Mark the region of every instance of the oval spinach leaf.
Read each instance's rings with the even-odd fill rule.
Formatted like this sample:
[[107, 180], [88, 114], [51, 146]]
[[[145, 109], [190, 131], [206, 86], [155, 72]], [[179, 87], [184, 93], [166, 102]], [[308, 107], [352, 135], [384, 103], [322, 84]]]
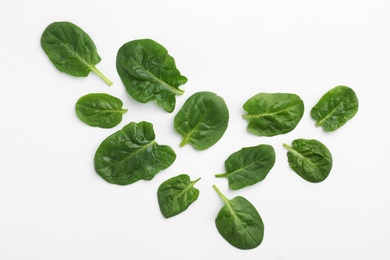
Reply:
[[117, 98], [107, 94], [103, 93], [92, 93], [84, 96], [79, 99], [76, 104], [76, 113], [80, 120], [87, 124], [91, 126], [105, 128], [111, 128], [119, 124], [122, 120], [122, 114], [126, 113], [128, 110], [122, 108], [123, 104], [121, 100]]
[[248, 127], [248, 131], [259, 136], [273, 136], [290, 132], [295, 128], [303, 116], [304, 110], [304, 104], [300, 97], [295, 94], [285, 93], [260, 93], [247, 100], [243, 107], [247, 113], [242, 116], [249, 121]]
[[310, 182], [316, 183], [325, 180], [328, 176], [331, 170], [332, 166], [332, 156], [330, 152], [326, 146], [320, 142], [316, 140], [297, 139], [292, 142], [292, 148], [286, 144], [282, 145], [288, 150], [287, 155], [289, 164], [292, 169], [300, 176], [304, 179]]
[[263, 180], [267, 175], [274, 165], [275, 161], [275, 152], [272, 146], [263, 144], [253, 147], [245, 147], [229, 156], [225, 163], [226, 173], [221, 174], [217, 174], [216, 177], [227, 177], [229, 182], [229, 187], [233, 190], [237, 190], [248, 186], [253, 185]]
[[194, 187], [195, 183], [201, 179], [199, 177], [197, 180], [191, 181], [189, 175], [182, 174], [175, 177], [169, 179], [162, 183], [159, 187], [157, 192], [159, 205], [161, 212], [165, 218], [168, 218], [176, 215], [186, 210], [192, 203], [196, 201], [199, 195], [199, 190]]
[[169, 167], [174, 162], [176, 155], [172, 148], [166, 145], [158, 145], [155, 140], [155, 135], [152, 124], [148, 122], [143, 122], [137, 123], [131, 122], [122, 129], [106, 138], [100, 145], [97, 150], [94, 159], [95, 170], [105, 180], [110, 183], [122, 185], [130, 184], [142, 179], [146, 180], [150, 180], [159, 172]]
[[328, 91], [328, 92], [323, 95], [316, 105], [312, 108], [311, 113], [312, 118], [316, 120], [316, 126], [322, 126], [325, 131], [334, 131], [341, 127], [357, 113], [358, 109], [358, 99], [355, 93], [351, 88], [344, 86], [338, 86]]
[[216, 143], [223, 135], [227, 128], [229, 119], [229, 113], [225, 102], [222, 97], [218, 96], [214, 93], [210, 92], [199, 92], [194, 94], [189, 98], [187, 100], [174, 118], [174, 126], [177, 132], [182, 135], [183, 139], [180, 145], [181, 147], [188, 143], [192, 145], [195, 149], [202, 150], [207, 149]]
[[264, 224], [256, 208], [246, 199], [240, 196], [235, 197], [231, 200], [227, 199], [214, 184], [213, 187], [224, 202], [225, 204], [219, 212], [215, 221], [217, 229], [223, 238], [229, 242], [232, 245], [240, 249], [253, 249], [260, 245], [263, 239], [264, 233]]
[[92, 70], [109, 85], [113, 85], [111, 81], [97, 69], [95, 65], [101, 61], [101, 59], [97, 52], [96, 47], [90, 36], [75, 24], [68, 22], [54, 22], [45, 29], [41, 37], [41, 46], [55, 67], [60, 71], [73, 76], [82, 77], [87, 77]]
[[130, 96], [139, 102], [145, 103], [156, 100], [158, 105], [168, 112], [174, 111], [176, 100], [174, 95], [180, 95], [185, 92], [178, 87], [187, 82], [187, 78], [181, 75], [179, 71], [176, 67], [174, 58], [169, 55], [167, 50], [160, 44], [150, 39], [143, 39], [127, 42], [118, 50], [116, 61], [116, 65], [118, 73]]

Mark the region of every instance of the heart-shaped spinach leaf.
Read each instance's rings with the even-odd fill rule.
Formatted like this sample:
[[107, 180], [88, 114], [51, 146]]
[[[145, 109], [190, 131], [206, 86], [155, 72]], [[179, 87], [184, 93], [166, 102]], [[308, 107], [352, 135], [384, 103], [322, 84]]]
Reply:
[[328, 91], [328, 92], [323, 95], [316, 105], [312, 108], [311, 113], [312, 118], [316, 120], [316, 126], [322, 126], [325, 131], [334, 131], [341, 127], [357, 113], [359, 104], [358, 103], [358, 99], [355, 92], [351, 88], [344, 86], [338, 86]]
[[247, 100], [243, 107], [247, 114], [242, 115], [244, 119], [248, 120], [248, 131], [259, 136], [273, 136], [290, 132], [295, 128], [303, 116], [304, 110], [304, 104], [300, 97], [295, 94], [285, 93], [260, 93]]
[[90, 36], [75, 24], [68, 22], [54, 22], [45, 29], [41, 37], [41, 46], [51, 61], [57, 69], [72, 76], [85, 77], [92, 71], [104, 80], [108, 85], [112, 85], [111, 81], [97, 69], [95, 65], [101, 61], [101, 59], [97, 52], [96, 47]]
[[109, 183], [124, 185], [130, 184], [142, 179], [146, 180], [150, 180], [159, 172], [169, 167], [174, 162], [176, 155], [172, 148], [166, 145], [158, 145], [155, 140], [155, 135], [152, 124], [148, 122], [143, 122], [137, 123], [131, 122], [122, 129], [106, 138], [97, 149], [94, 160], [95, 169], [98, 174]]
[[217, 174], [216, 177], [227, 177], [229, 182], [229, 187], [233, 190], [237, 190], [248, 186], [253, 185], [263, 180], [267, 175], [274, 165], [275, 161], [275, 152], [272, 146], [263, 144], [253, 147], [245, 147], [229, 156], [225, 163], [226, 173], [221, 174]]
[[310, 182], [316, 183], [325, 180], [328, 176], [331, 170], [333, 161], [332, 160], [332, 156], [330, 152], [326, 146], [320, 142], [314, 139], [310, 140], [304, 139], [297, 139], [292, 142], [291, 147], [286, 144], [282, 145], [288, 150], [287, 154], [289, 166], [300, 176], [304, 179]]
[[130, 96], [139, 102], [145, 103], [156, 100], [158, 105], [168, 112], [172, 112], [175, 108], [176, 100], [175, 96], [185, 93], [179, 87], [187, 82], [187, 78], [181, 75], [176, 66], [174, 58], [169, 55], [167, 50], [160, 44], [150, 39], [142, 39], [128, 42], [123, 45], [118, 51], [116, 61], [116, 65], [118, 73]]
[[192, 203], [196, 201], [199, 195], [199, 190], [193, 187], [200, 179], [199, 177], [197, 180], [191, 181], [189, 176], [185, 174], [182, 174], [175, 177], [169, 179], [162, 183], [159, 187], [157, 192], [159, 205], [161, 212], [164, 217], [168, 218], [176, 215], [186, 210]]
[[264, 224], [256, 208], [246, 199], [244, 197], [238, 196], [230, 200], [223, 195], [214, 184], [213, 187], [224, 202], [225, 203], [219, 212], [215, 221], [217, 229], [223, 238], [229, 242], [232, 245], [240, 249], [251, 249], [255, 248], [261, 244], [264, 234]]
[[210, 92], [197, 92], [187, 99], [187, 100], [174, 118], [174, 126], [177, 132], [182, 135], [183, 139], [180, 145], [181, 147], [188, 143], [192, 145], [195, 149], [202, 150], [207, 149], [216, 143], [223, 135], [227, 128], [229, 119], [229, 113], [225, 102], [222, 97], [218, 96], [214, 93]]

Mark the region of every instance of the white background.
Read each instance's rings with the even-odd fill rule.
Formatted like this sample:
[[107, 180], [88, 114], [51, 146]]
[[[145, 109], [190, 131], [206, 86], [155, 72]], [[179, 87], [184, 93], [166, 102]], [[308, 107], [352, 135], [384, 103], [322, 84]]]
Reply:
[[[0, 5], [0, 98], [0, 260], [37, 259], [41, 260], [204, 259], [264, 259], [287, 260], [390, 259], [390, 172], [389, 168], [390, 20], [390, 2], [386, 0], [272, 1], [183, 1], [113, 1], [41, 1], [1, 0]], [[175, 163], [150, 181], [142, 181], [126, 186], [109, 185], [95, 173], [93, 166], [94, 153], [102, 140], [131, 121], [138, 122], [143, 120], [154, 123], [157, 143], [170, 145], [178, 154]], [[175, 111], [169, 115], [154, 103], [140, 104], [127, 95], [115, 68], [116, 52], [127, 41], [150, 37], [165, 46], [174, 58], [179, 69], [189, 80], [182, 88], [186, 93], [178, 98]], [[94, 41], [102, 60], [97, 67], [115, 83], [110, 88], [95, 74], [83, 79], [72, 77], [56, 70], [40, 47], [40, 38], [45, 27], [55, 21], [71, 21], [87, 32]], [[189, 146], [178, 148], [181, 138], [173, 129], [173, 118], [186, 99], [196, 92], [206, 90], [215, 92], [224, 98], [230, 110], [229, 127], [221, 140], [210, 149], [200, 152]], [[305, 114], [295, 131], [271, 138], [254, 136], [246, 131], [247, 122], [241, 118], [243, 102], [259, 92], [284, 92], [298, 94], [305, 102]], [[244, 196], [255, 205], [264, 220], [265, 232], [263, 243], [257, 249], [245, 251], [232, 247], [216, 231], [214, 220], [223, 203], [212, 188], [213, 183], [228, 197]], [[232, 153], [246, 146], [262, 144], [273, 144], [277, 158], [275, 166], [263, 182], [238, 191], [229, 191], [226, 179], [216, 179], [213, 174], [224, 172], [224, 160]], [[332, 172], [324, 182], [317, 184], [305, 182], [289, 168], [283, 143], [289, 144], [296, 138], [318, 139], [331, 150], [334, 160]], [[357, 115], [336, 132], [328, 133], [315, 127], [309, 111], [324, 93], [337, 85], [345, 85], [354, 89], [361, 103]], [[102, 92], [119, 97], [129, 110], [121, 124], [112, 129], [100, 129], [87, 126], [78, 119], [74, 110], [75, 103], [83, 94]], [[159, 211], [156, 194], [158, 186], [165, 180], [182, 173], [189, 174], [192, 179], [203, 178], [195, 186], [200, 189], [200, 197], [186, 212], [166, 220]]]

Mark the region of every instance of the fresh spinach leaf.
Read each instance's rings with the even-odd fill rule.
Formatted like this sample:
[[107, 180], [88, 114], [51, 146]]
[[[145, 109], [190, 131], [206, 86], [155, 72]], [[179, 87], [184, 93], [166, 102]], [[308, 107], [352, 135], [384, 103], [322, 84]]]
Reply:
[[242, 115], [244, 119], [248, 120], [248, 131], [259, 136], [273, 136], [290, 132], [295, 128], [303, 116], [304, 110], [304, 104], [300, 97], [295, 94], [285, 93], [260, 93], [247, 100], [243, 107], [247, 114]]
[[246, 199], [244, 197], [238, 196], [229, 201], [214, 184], [213, 187], [224, 202], [224, 205], [219, 212], [215, 221], [217, 229], [223, 238], [236, 248], [243, 249], [253, 249], [260, 245], [263, 239], [264, 233], [264, 224], [256, 208]]
[[322, 126], [325, 131], [334, 131], [341, 127], [349, 120], [354, 117], [358, 110], [358, 99], [355, 92], [351, 88], [344, 86], [338, 86], [328, 91], [328, 92], [323, 95], [316, 105], [312, 108], [311, 113], [312, 118], [316, 120], [316, 126]]
[[82, 97], [77, 101], [75, 109], [76, 113], [80, 120], [87, 124], [91, 126], [103, 128], [111, 128], [119, 124], [122, 120], [122, 115], [129, 110], [122, 108], [123, 104], [121, 100], [113, 96], [103, 93], [92, 93], [86, 95]]
[[159, 187], [157, 192], [159, 205], [161, 212], [164, 217], [168, 218], [176, 215], [186, 210], [192, 203], [196, 201], [199, 195], [199, 190], [193, 187], [200, 179], [199, 177], [197, 180], [191, 181], [189, 176], [185, 174], [182, 174], [175, 177], [169, 179], [162, 183]]
[[96, 46], [88, 34], [76, 25], [69, 22], [54, 22], [45, 29], [41, 37], [41, 46], [51, 61], [58, 70], [67, 74], [78, 77], [87, 77], [91, 71], [95, 73], [109, 85], [113, 85], [111, 81], [97, 69], [95, 65], [101, 61], [101, 59], [97, 52]]
[[226, 104], [222, 97], [218, 96], [214, 93], [210, 92], [197, 92], [187, 99], [183, 106], [174, 118], [174, 126], [177, 132], [182, 135], [183, 139], [180, 145], [181, 147], [187, 144], [191, 144], [196, 150], [203, 150], [207, 149], [216, 143], [223, 135], [227, 128], [229, 119], [229, 112]]
[[155, 134], [151, 123], [145, 121], [138, 123], [131, 122], [120, 130], [106, 138], [100, 145], [97, 150], [94, 159], [95, 170], [105, 180], [110, 183], [122, 185], [130, 184], [142, 179], [146, 180], [150, 180], [159, 172], [169, 167], [176, 159], [176, 155], [172, 148], [166, 145], [158, 145], [155, 140]]
[[229, 182], [229, 187], [233, 190], [237, 190], [248, 186], [253, 185], [263, 180], [267, 175], [274, 165], [275, 161], [275, 152], [273, 147], [269, 145], [262, 144], [254, 147], [245, 147], [229, 156], [225, 163], [226, 173], [214, 175], [217, 177], [227, 177]]
[[156, 100], [158, 105], [168, 112], [173, 112], [176, 102], [175, 95], [181, 95], [185, 92], [178, 87], [187, 82], [187, 78], [181, 75], [176, 66], [174, 58], [169, 55], [167, 50], [160, 44], [150, 39], [142, 39], [128, 42], [123, 45], [119, 50], [117, 54], [116, 65], [118, 73], [122, 81], [131, 97], [141, 103], [145, 103]]
[[302, 139], [297, 139], [292, 142], [292, 148], [286, 144], [282, 145], [288, 150], [287, 154], [289, 166], [300, 176], [304, 179], [310, 182], [316, 183], [325, 180], [328, 176], [331, 170], [333, 161], [331, 153], [325, 145], [318, 141], [313, 139], [312, 140]]

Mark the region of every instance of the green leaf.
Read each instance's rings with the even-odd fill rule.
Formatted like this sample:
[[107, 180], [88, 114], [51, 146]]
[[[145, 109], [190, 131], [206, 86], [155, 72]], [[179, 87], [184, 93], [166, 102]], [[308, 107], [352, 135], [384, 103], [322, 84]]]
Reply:
[[358, 103], [358, 99], [355, 93], [351, 88], [344, 86], [338, 86], [328, 91], [328, 92], [323, 95], [316, 105], [312, 108], [311, 113], [312, 118], [316, 120], [316, 126], [322, 126], [325, 131], [334, 131], [341, 127], [357, 113], [359, 104]]
[[163, 145], [158, 145], [155, 140], [155, 136], [152, 123], [144, 122], [137, 123], [131, 122], [122, 129], [106, 138], [97, 149], [94, 160], [95, 169], [98, 174], [109, 183], [124, 185], [130, 184], [142, 179], [147, 180], [151, 180], [156, 174], [170, 166], [174, 161], [176, 157], [175, 153], [169, 146]]
[[223, 135], [227, 128], [229, 119], [229, 111], [223, 98], [211, 92], [199, 92], [194, 94], [189, 98], [187, 100], [174, 118], [174, 126], [177, 132], [182, 135], [183, 139], [180, 145], [181, 147], [187, 144], [191, 144], [195, 149], [202, 150], [207, 149], [216, 143]]
[[295, 128], [303, 116], [304, 110], [304, 104], [300, 97], [295, 94], [283, 93], [260, 93], [247, 100], [243, 107], [247, 114], [243, 114], [243, 118], [248, 120], [248, 131], [259, 136], [273, 136], [290, 132]]
[[243, 249], [253, 249], [260, 245], [263, 239], [264, 233], [264, 224], [256, 208], [246, 199], [240, 196], [235, 197], [231, 200], [227, 199], [214, 184], [213, 187], [224, 202], [225, 204], [219, 212], [215, 221], [217, 229], [223, 238], [236, 248]]
[[88, 34], [76, 25], [69, 22], [54, 22], [45, 29], [41, 37], [41, 46], [51, 61], [58, 70], [67, 74], [78, 77], [86, 77], [92, 71], [104, 80], [108, 85], [112, 85], [112, 82], [97, 69], [95, 65], [101, 61], [101, 59], [97, 52], [96, 46]]
[[145, 103], [156, 100], [158, 105], [168, 112], [174, 111], [176, 101], [175, 96], [185, 93], [179, 87], [187, 82], [187, 78], [181, 75], [179, 71], [176, 67], [174, 58], [169, 55], [167, 50], [161, 44], [149, 39], [142, 39], [128, 42], [123, 45], [118, 51], [116, 61], [116, 65], [118, 73], [122, 81], [131, 97], [141, 103]]
[[176, 215], [186, 210], [192, 203], [196, 201], [199, 195], [199, 190], [194, 187], [195, 183], [201, 179], [199, 177], [196, 181], [191, 181], [189, 175], [182, 174], [175, 177], [169, 179], [164, 182], [159, 186], [157, 195], [160, 209], [164, 217], [168, 218]]
[[233, 190], [237, 190], [248, 186], [253, 185], [263, 180], [267, 175], [274, 165], [275, 161], [275, 152], [272, 146], [268, 145], [260, 145], [253, 147], [245, 147], [229, 156], [225, 163], [226, 173], [221, 174], [217, 174], [216, 177], [227, 177], [229, 182], [229, 187]]
[[119, 124], [122, 120], [122, 115], [128, 111], [122, 108], [123, 104], [121, 100], [117, 98], [107, 94], [103, 93], [92, 93], [84, 96], [79, 99], [76, 104], [76, 113], [80, 120], [87, 124], [91, 126], [103, 128], [111, 128]]
[[292, 142], [292, 148], [286, 144], [282, 145], [288, 150], [287, 154], [289, 166], [300, 176], [304, 179], [310, 182], [316, 183], [325, 180], [328, 176], [331, 170], [332, 166], [332, 156], [330, 152], [326, 146], [320, 142], [316, 140], [297, 139]]

